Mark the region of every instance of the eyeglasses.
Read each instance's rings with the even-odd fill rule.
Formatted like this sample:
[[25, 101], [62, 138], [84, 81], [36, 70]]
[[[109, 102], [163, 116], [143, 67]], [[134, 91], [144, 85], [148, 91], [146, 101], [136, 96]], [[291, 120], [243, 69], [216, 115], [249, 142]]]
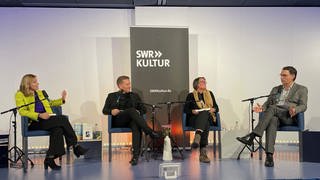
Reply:
[[280, 74], [281, 77], [285, 77], [289, 76], [289, 74]]

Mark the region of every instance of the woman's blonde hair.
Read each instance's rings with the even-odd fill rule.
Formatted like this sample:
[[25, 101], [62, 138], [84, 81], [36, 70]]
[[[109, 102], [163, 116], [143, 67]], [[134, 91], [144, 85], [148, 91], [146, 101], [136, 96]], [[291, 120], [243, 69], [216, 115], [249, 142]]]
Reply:
[[30, 85], [33, 79], [36, 78], [36, 75], [32, 74], [28, 74], [24, 75], [21, 81], [19, 90], [26, 96], [30, 96], [34, 94], [33, 93], [30, 89]]

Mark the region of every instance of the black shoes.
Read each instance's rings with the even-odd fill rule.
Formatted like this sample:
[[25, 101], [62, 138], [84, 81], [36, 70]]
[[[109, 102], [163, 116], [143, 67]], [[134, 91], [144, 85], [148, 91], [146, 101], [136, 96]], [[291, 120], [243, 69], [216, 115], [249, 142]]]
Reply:
[[61, 168], [61, 166], [59, 166], [55, 163], [54, 158], [50, 158], [46, 157], [44, 161], [44, 168], [47, 169], [48, 169], [49, 166], [52, 170], [60, 170]]
[[156, 138], [160, 138], [161, 137], [160, 133], [153, 131], [152, 131], [147, 135], [151, 135], [149, 136], [154, 139]]
[[273, 167], [274, 166], [273, 155], [274, 154], [268, 153], [267, 153], [265, 162], [265, 166], [268, 167]]
[[242, 137], [237, 137], [236, 139], [242, 143], [250, 146], [251, 145], [253, 144], [253, 139], [254, 141], [255, 134], [251, 133], [249, 134], [248, 134]]
[[89, 149], [88, 148], [84, 148], [77, 144], [77, 145], [74, 146], [73, 149], [74, 154], [79, 158], [80, 156], [86, 154]]
[[133, 166], [134, 166], [138, 164], [138, 158], [136, 157], [132, 157], [132, 159], [128, 162]]

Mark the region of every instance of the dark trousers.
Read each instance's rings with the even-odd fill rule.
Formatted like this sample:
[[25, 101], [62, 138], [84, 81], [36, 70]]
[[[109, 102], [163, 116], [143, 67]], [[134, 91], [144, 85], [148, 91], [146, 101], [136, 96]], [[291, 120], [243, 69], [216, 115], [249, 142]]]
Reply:
[[132, 139], [133, 155], [135, 156], [139, 156], [141, 143], [142, 135], [143, 130], [146, 134], [150, 134], [152, 131], [152, 129], [148, 127], [148, 126], [143, 118], [138, 112], [137, 110], [133, 108], [129, 108], [119, 113], [115, 118], [112, 123], [113, 127], [130, 127], [132, 131]]
[[201, 134], [200, 147], [206, 147], [208, 144], [208, 138], [210, 125], [210, 121], [212, 121], [212, 117], [210, 113], [207, 111], [202, 111], [197, 115], [191, 116], [189, 121], [191, 122], [189, 123], [195, 130], [199, 129], [203, 131]]
[[73, 129], [67, 117], [62, 115], [57, 115], [59, 116], [52, 116], [48, 119], [46, 120], [40, 119], [38, 123], [34, 121], [29, 125], [28, 129], [31, 130], [45, 130], [50, 132], [50, 139], [49, 148], [46, 155], [50, 156], [59, 157], [65, 154], [64, 143], [63, 137], [64, 137], [68, 148], [69, 147], [77, 144], [77, 138]]
[[264, 113], [263, 119], [259, 121], [257, 125], [253, 131], [255, 134], [261, 137], [262, 136], [264, 131], [266, 131], [266, 147], [265, 149], [267, 153], [274, 153], [274, 147], [276, 139], [277, 131], [279, 125], [291, 125], [296, 123], [296, 119], [291, 118], [287, 109], [280, 108], [274, 105], [268, 108]]

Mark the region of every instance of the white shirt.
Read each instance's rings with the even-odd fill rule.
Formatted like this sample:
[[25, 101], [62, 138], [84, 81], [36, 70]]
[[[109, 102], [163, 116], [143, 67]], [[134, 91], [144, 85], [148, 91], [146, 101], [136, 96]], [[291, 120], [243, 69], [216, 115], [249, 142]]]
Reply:
[[284, 85], [282, 91], [279, 98], [277, 105], [280, 106], [284, 106], [286, 104], [287, 98], [289, 94], [292, 87], [293, 87], [294, 83], [292, 83], [290, 87], [286, 90], [284, 87]]

